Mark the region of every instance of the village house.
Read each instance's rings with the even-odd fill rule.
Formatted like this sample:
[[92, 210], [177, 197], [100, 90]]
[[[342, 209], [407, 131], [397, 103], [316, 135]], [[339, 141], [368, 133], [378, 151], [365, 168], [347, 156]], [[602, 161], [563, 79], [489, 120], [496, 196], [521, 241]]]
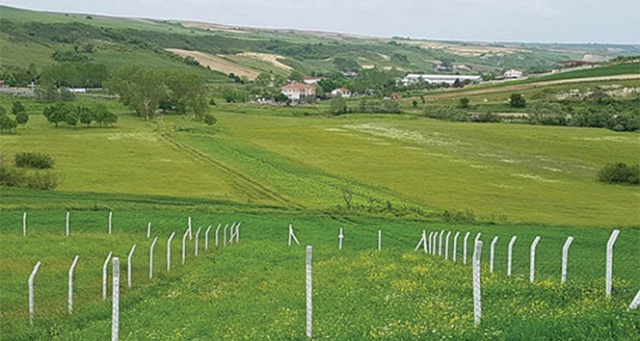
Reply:
[[418, 82], [423, 81], [430, 84], [439, 84], [444, 83], [449, 85], [453, 85], [456, 81], [456, 78], [460, 82], [478, 83], [482, 80], [482, 76], [472, 75], [452, 75], [430, 74], [407, 74], [401, 81], [404, 86], [410, 85]]
[[303, 82], [306, 84], [313, 85], [325, 79], [325, 77], [316, 77], [306, 76], [303, 78]]
[[351, 91], [349, 89], [342, 87], [344, 88], [337, 88], [331, 91], [331, 95], [332, 97], [336, 97], [340, 96], [344, 98], [350, 98], [352, 95]]
[[316, 86], [302, 83], [294, 82], [293, 83], [281, 86], [281, 92], [286, 96], [292, 101], [295, 102], [304, 100], [308, 98], [312, 98], [315, 99], [316, 95]]
[[507, 79], [516, 79], [524, 77], [524, 73], [522, 70], [515, 68], [513, 68], [508, 70], [503, 73], [502, 78]]

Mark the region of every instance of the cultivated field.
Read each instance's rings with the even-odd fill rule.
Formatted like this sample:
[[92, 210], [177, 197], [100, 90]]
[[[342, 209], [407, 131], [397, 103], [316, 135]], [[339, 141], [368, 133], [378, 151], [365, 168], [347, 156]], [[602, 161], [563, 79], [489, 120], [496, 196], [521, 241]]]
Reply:
[[259, 73], [257, 71], [249, 69], [225, 59], [224, 58], [201, 52], [197, 51], [191, 51], [180, 49], [165, 49], [168, 51], [184, 58], [191, 57], [198, 61], [202, 66], [209, 67], [224, 74], [232, 73], [238, 76], [244, 76], [253, 81]]

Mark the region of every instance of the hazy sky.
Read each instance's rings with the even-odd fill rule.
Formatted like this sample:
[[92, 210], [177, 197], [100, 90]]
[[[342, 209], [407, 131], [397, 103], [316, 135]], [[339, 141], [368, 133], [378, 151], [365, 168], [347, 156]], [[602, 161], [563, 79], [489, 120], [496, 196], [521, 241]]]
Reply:
[[153, 18], [194, 20], [241, 26], [304, 29], [361, 34], [385, 37], [398, 36], [416, 38], [485, 41], [568, 42], [588, 43], [593, 42], [640, 44], [640, 1], [636, 0], [211, 0], [99, 0], [0, 0], [2, 4], [30, 9]]

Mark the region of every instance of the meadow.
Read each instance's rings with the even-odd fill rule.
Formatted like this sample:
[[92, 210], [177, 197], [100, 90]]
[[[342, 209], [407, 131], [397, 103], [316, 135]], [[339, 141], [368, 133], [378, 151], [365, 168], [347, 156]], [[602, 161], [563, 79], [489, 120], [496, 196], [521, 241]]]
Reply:
[[[314, 338], [330, 340], [379, 339], [385, 340], [442, 339], [478, 340], [548, 339], [607, 340], [632, 339], [639, 334], [638, 313], [627, 308], [639, 287], [639, 192], [636, 187], [604, 185], [595, 180], [598, 169], [608, 162], [639, 163], [637, 134], [595, 129], [498, 124], [449, 123], [410, 115], [324, 115], [325, 106], [276, 107], [220, 104], [211, 109], [219, 121], [212, 127], [194, 121], [191, 116], [164, 115], [162, 120], [143, 121], [113, 100], [80, 95], [78, 105], [104, 104], [120, 118], [113, 128], [52, 126], [41, 114], [45, 104], [23, 100], [31, 119], [27, 125], [0, 137], [6, 160], [19, 151], [37, 151], [52, 155], [57, 162], [53, 170], [65, 178], [56, 191], [1, 188], [0, 205], [0, 335], [9, 340], [71, 340], [104, 339], [110, 332], [111, 305], [100, 297], [103, 261], [111, 250], [122, 261], [121, 334], [122, 340], [250, 340], [255, 339], [304, 340], [304, 245], [314, 245]], [[414, 250], [423, 230], [483, 233], [483, 321], [474, 328], [470, 265], [461, 265], [462, 236], [458, 245], [458, 263]], [[180, 266], [180, 244], [190, 216], [195, 227], [243, 222], [240, 244], [203, 251], [204, 237], [200, 234], [200, 256], [196, 258], [190, 241], [186, 266]], [[622, 230], [615, 247], [613, 297], [604, 297], [605, 245], [614, 227]], [[27, 279], [37, 261], [44, 262], [36, 279], [36, 316], [33, 327], [28, 325]], [[81, 255], [76, 272], [74, 315], [66, 312], [67, 272], [74, 256]], [[561, 248], [568, 235], [576, 238], [570, 250], [568, 282], [560, 285]], [[152, 236], [157, 236], [154, 280], [148, 280], [150, 238], [146, 237], [147, 222], [152, 222]], [[529, 247], [535, 236], [539, 236], [536, 283], [529, 283]], [[506, 244], [513, 234], [518, 236], [514, 253], [514, 276], [506, 277]], [[133, 244], [138, 245], [133, 258], [133, 289], [125, 288], [126, 257]], [[166, 241], [170, 233], [177, 232], [172, 245], [172, 273], [166, 273]], [[488, 271], [489, 241], [498, 235], [494, 274]], [[287, 248], [287, 224], [293, 224], [302, 245]], [[345, 250], [337, 251], [338, 228], [345, 228]], [[65, 210], [71, 213], [71, 236], [64, 236]], [[114, 211], [114, 235], [107, 235], [107, 214]], [[23, 212], [28, 212], [28, 236], [22, 236], [21, 222]], [[383, 230], [383, 249], [377, 252], [377, 230]], [[354, 194], [348, 206], [343, 196], [345, 187]], [[0, 96], [0, 105], [10, 109], [11, 98]]]

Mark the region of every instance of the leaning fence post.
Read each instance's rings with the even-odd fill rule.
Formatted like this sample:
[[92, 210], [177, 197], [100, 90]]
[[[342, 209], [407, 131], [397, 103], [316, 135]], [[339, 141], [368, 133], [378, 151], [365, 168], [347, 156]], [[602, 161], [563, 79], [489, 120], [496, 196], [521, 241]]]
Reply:
[[457, 243], [460, 232], [458, 231], [457, 230], [454, 236], [453, 245], [453, 254], [452, 258], [453, 262], [456, 262], [457, 252]]
[[481, 260], [482, 246], [483, 242], [479, 240], [475, 241], [475, 245], [472, 262], [473, 262], [473, 288], [474, 310], [474, 321], [476, 326], [480, 325], [482, 312], [481, 303], [481, 271], [480, 264]]
[[119, 338], [119, 299], [120, 277], [120, 265], [118, 257], [113, 257], [113, 276], [112, 293], [113, 297], [112, 302], [112, 341], [117, 341]]
[[187, 238], [189, 234], [189, 230], [188, 230], [184, 233], [182, 241], [182, 265], [184, 265], [186, 260], [186, 238]]
[[34, 290], [34, 281], [41, 264], [40, 260], [35, 266], [33, 270], [28, 279], [29, 301], [29, 321], [30, 325], [33, 325], [33, 321], [35, 313]]
[[73, 310], [73, 274], [80, 255], [76, 255], [69, 270], [68, 275], [68, 310], [69, 314], [72, 314]]
[[22, 226], [23, 224], [23, 236], [26, 236], [27, 230], [27, 212], [24, 212], [23, 215]]
[[154, 261], [153, 263], [154, 255], [154, 248], [157, 242], [158, 238], [156, 235], [150, 247], [150, 251], [149, 255], [150, 259], [149, 260], [149, 279], [152, 279], [153, 277], [153, 269]]
[[175, 232], [173, 232], [170, 236], [167, 241], [167, 270], [168, 274], [170, 272], [171, 262], [171, 242], [172, 240], [175, 236]]
[[210, 224], [205, 232], [205, 250], [208, 250], [209, 240], [209, 233], [212, 228], [212, 224], [211, 226]]
[[443, 238], [445, 230], [442, 230], [439, 235], [438, 252], [438, 256], [442, 256], [442, 250]]
[[451, 231], [448, 231], [448, 232], [445, 239], [445, 259], [448, 259], [449, 249], [449, 241], [451, 233]]
[[107, 294], [107, 282], [108, 266], [112, 256], [112, 252], [109, 252], [109, 253], [103, 265], [103, 269], [102, 288], [102, 296], [103, 300], [106, 300]]
[[434, 232], [435, 231], [431, 231], [428, 238], [428, 248], [427, 253], [430, 254], [432, 253], [433, 245], [433, 241], [432, 243]]
[[530, 282], [533, 283], [535, 278], [535, 267], [536, 247], [540, 240], [540, 236], [536, 236], [531, 246], [530, 255]]
[[467, 263], [467, 247], [468, 237], [470, 236], [470, 232], [467, 232], [463, 240], [463, 264], [466, 265]]
[[490, 245], [490, 273], [493, 273], [494, 271], [494, 256], [495, 246], [498, 240], [498, 236], [495, 236], [493, 239], [491, 244]]
[[421, 238], [419, 242], [415, 248], [414, 251], [416, 251], [422, 246], [424, 246], [425, 254], [427, 250], [426, 241], [426, 232], [427, 231], [423, 230]]
[[616, 240], [619, 234], [620, 230], [614, 230], [611, 235], [609, 239], [607, 244], [606, 261], [606, 296], [609, 297], [611, 296], [612, 288], [612, 284], [613, 262], [613, 247]]
[[128, 256], [127, 263], [127, 280], [128, 288], [131, 289], [132, 287], [132, 257], [134, 252], [136, 248], [136, 244], [134, 244]]
[[239, 222], [237, 226], [236, 227], [236, 243], [240, 242], [239, 241], [240, 231], [240, 227], [242, 223], [243, 222]]
[[312, 246], [308, 244], [306, 255], [306, 330], [307, 338], [310, 339], [312, 338]]
[[568, 252], [571, 244], [574, 238], [571, 236], [569, 236], [566, 241], [563, 247], [562, 256], [561, 280], [561, 283], [565, 283], [566, 281], [568, 262]]
[[512, 259], [513, 247], [516, 241], [517, 237], [518, 236], [512, 236], [512, 237], [508, 245], [507, 268], [507, 276], [509, 276], [510, 277], [512, 273]]
[[640, 289], [632, 301], [629, 306], [630, 309], [637, 309], [640, 304]]

